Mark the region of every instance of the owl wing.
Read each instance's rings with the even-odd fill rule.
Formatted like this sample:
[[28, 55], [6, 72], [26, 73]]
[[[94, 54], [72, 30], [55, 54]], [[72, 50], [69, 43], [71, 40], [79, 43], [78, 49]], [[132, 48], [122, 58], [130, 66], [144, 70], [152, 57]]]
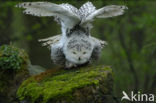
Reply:
[[96, 8], [92, 3], [88, 1], [89, 2], [87, 2], [80, 7], [79, 12], [80, 17], [81, 15], [82, 21], [84, 19], [91, 14], [96, 10]]
[[91, 37], [91, 38], [95, 45], [93, 46], [99, 46], [102, 50], [107, 44], [107, 42], [103, 40], [98, 39], [94, 37]]
[[59, 5], [53, 3], [47, 2], [25, 2], [21, 3], [15, 6], [17, 7], [26, 9], [23, 12], [27, 14], [28, 14], [41, 17], [44, 16], [42, 17], [47, 16], [53, 16], [60, 19], [61, 23], [64, 23], [62, 24], [68, 27], [69, 25], [69, 27], [78, 23], [79, 21], [80, 23], [80, 18], [76, 13], [76, 8], [71, 5], [67, 4], [63, 4]]
[[42, 46], [47, 46], [50, 50], [51, 45], [53, 45], [59, 42], [61, 38], [61, 34], [59, 35], [58, 35], [50, 37], [44, 39], [40, 39], [37, 41], [42, 42]]
[[60, 35], [52, 36], [54, 37], [49, 37], [44, 39], [40, 39], [37, 41], [42, 42], [43, 42], [42, 45], [43, 46], [47, 46], [51, 51], [51, 58], [55, 64], [59, 64], [64, 65], [65, 64], [65, 60], [66, 60], [64, 55], [62, 45], [58, 45], [58, 41], [59, 42], [61, 38], [61, 33]]
[[94, 18], [106, 18], [115, 16], [122, 15], [123, 14], [125, 9], [127, 9], [129, 8], [125, 6], [113, 5], [108, 5], [110, 6], [106, 6], [97, 10], [96, 10], [85, 18], [82, 22], [82, 24], [93, 21]]
[[[46, 47], [50, 48], [50, 46], [55, 44], [59, 42], [62, 36], [61, 35], [61, 34], [51, 37], [49, 37], [44, 39], [40, 39], [37, 41], [42, 42], [42, 46], [48, 46]], [[104, 45], [107, 45], [107, 42], [96, 38], [95, 37], [91, 37], [91, 40], [96, 44], [94, 45], [99, 45], [101, 49], [106, 46]]]
[[101, 51], [105, 46], [106, 44], [107, 46], [107, 42], [93, 37], [91, 37], [94, 43], [94, 46], [91, 57], [91, 60], [98, 60], [100, 56], [101, 52]]

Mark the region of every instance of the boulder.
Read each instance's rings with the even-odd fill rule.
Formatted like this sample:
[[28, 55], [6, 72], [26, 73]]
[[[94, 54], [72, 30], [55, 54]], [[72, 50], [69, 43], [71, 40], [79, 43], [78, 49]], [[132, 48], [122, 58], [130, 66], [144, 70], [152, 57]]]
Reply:
[[21, 103], [108, 103], [108, 98], [112, 97], [113, 86], [113, 82], [112, 71], [110, 67], [101, 66], [97, 66], [89, 65], [91, 66], [86, 66], [80, 67], [73, 69], [68, 70], [64, 69], [52, 69], [35, 76], [32, 76], [25, 80], [19, 88], [17, 92], [17, 97], [20, 99]]

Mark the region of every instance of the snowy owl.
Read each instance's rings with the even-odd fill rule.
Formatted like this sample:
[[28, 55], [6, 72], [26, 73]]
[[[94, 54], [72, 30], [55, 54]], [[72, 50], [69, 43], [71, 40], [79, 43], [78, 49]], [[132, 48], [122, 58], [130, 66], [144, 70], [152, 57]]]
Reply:
[[16, 7], [25, 8], [24, 13], [32, 15], [41, 17], [42, 16], [51, 16], [55, 17], [55, 19], [61, 26], [62, 34], [51, 37], [44, 39], [38, 40], [44, 42], [43, 45], [45, 46], [49, 46], [51, 50], [51, 57], [54, 63], [61, 65], [63, 65], [67, 68], [70, 68], [78, 66], [89, 62], [89, 61], [98, 59], [101, 52], [101, 50], [106, 44], [106, 42], [98, 39], [90, 35], [90, 31], [92, 27], [91, 22], [96, 18], [106, 18], [121, 15], [124, 13], [124, 9], [128, 8], [125, 6], [111, 5], [103, 7], [99, 9], [95, 9], [97, 8], [90, 2], [88, 2], [84, 4], [78, 9], [75, 7], [67, 3], [60, 4], [56, 4], [48, 2], [24, 2], [17, 5], [16, 6]]

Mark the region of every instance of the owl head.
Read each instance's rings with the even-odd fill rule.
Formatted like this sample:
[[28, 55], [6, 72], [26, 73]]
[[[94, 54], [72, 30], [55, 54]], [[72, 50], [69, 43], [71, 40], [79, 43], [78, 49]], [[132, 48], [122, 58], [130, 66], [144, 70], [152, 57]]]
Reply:
[[76, 64], [83, 64], [89, 61], [90, 58], [93, 50], [93, 46], [88, 37], [86, 36], [81, 36], [83, 37], [79, 36], [80, 37], [76, 36], [74, 36], [70, 38], [69, 41], [68, 40], [64, 46], [63, 50], [66, 58], [67, 60]]

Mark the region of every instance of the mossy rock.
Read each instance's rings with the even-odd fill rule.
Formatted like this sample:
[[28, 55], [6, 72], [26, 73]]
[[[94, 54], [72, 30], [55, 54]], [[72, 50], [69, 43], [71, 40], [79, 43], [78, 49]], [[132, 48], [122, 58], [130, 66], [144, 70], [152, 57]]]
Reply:
[[87, 66], [85, 67], [81, 67], [77, 69], [67, 70], [58, 70], [54, 72], [55, 71], [46, 71], [46, 72], [36, 76], [33, 76], [24, 81], [18, 90], [17, 94], [18, 98], [22, 101], [25, 100], [29, 103], [107, 103], [106, 100], [106, 94], [107, 96], [111, 95], [113, 86], [112, 71], [109, 67], [99, 66]]
[[22, 81], [26, 79], [29, 75], [29, 73], [27, 69], [28, 64], [27, 64], [29, 60], [27, 53], [22, 49], [20, 49], [12, 45], [2, 45], [4, 46], [0, 46], [0, 103], [13, 103], [13, 102], [16, 97], [16, 92]]

